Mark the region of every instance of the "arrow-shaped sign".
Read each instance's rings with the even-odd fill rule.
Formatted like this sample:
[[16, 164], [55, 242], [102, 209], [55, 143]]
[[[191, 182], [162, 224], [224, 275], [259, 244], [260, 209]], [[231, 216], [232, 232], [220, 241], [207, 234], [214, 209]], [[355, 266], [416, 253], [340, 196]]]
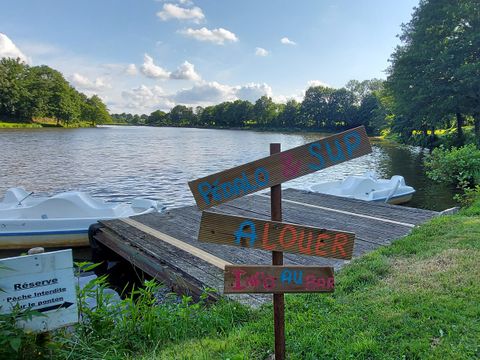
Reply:
[[361, 126], [329, 137], [282, 152], [227, 170], [199, 179], [189, 182], [189, 186], [198, 206], [202, 210], [266, 188], [270, 187], [361, 156], [370, 153], [372, 149], [365, 128]]
[[204, 242], [254, 248], [270, 251], [278, 251], [330, 258], [345, 259], [352, 259], [355, 234], [343, 231], [305, 226], [280, 222], [268, 221], [257, 219], [216, 213], [204, 211], [202, 215], [198, 240]]
[[63, 303], [58, 305], [54, 305], [38, 309], [35, 309], [36, 311], [41, 312], [45, 312], [53, 310], [58, 310], [56, 309], [64, 308], [66, 309], [73, 305], [74, 305], [74, 303], [68, 302], [63, 302]]

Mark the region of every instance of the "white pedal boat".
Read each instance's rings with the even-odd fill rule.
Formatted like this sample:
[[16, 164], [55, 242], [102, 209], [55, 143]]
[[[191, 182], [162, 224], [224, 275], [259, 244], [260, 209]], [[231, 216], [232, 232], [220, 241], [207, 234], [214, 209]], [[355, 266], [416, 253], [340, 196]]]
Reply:
[[311, 191], [316, 192], [368, 201], [383, 202], [393, 204], [401, 204], [409, 201], [415, 192], [414, 188], [406, 185], [403, 177], [398, 175], [392, 176], [392, 179], [378, 179], [368, 174], [363, 176], [349, 176], [343, 180], [321, 183], [311, 186]]
[[0, 249], [26, 249], [37, 246], [48, 247], [71, 247], [88, 245], [88, 227], [100, 220], [115, 219], [161, 211], [163, 207], [159, 202], [152, 200], [137, 198], [130, 203], [109, 203], [93, 198], [85, 193], [74, 191], [60, 193], [51, 197], [36, 197], [21, 188], [10, 188], [0, 203]]

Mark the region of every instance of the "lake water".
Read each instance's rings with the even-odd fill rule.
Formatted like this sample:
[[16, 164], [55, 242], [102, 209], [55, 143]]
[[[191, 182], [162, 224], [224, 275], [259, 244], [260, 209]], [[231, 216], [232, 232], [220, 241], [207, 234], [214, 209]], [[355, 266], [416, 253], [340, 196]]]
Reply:
[[[193, 198], [187, 185], [188, 181], [239, 165], [269, 155], [269, 143], [279, 142], [284, 150], [314, 141], [327, 135], [316, 133], [284, 133], [199, 129], [106, 126], [97, 128], [75, 129], [10, 129], [0, 130], [0, 195], [10, 187], [21, 186], [28, 190], [45, 195], [68, 190], [81, 190], [102, 198], [113, 201], [130, 200], [135, 197], [144, 197], [160, 200], [169, 207], [175, 207], [193, 204]], [[368, 171], [373, 171], [380, 177], [390, 177], [396, 174], [404, 176], [407, 183], [418, 191], [408, 206], [439, 210], [453, 206], [452, 189], [432, 182], [425, 177], [422, 164], [425, 153], [421, 149], [380, 141], [373, 141], [373, 153], [369, 155], [287, 182], [282, 186], [308, 189], [313, 183], [341, 179], [348, 175], [363, 174]]]

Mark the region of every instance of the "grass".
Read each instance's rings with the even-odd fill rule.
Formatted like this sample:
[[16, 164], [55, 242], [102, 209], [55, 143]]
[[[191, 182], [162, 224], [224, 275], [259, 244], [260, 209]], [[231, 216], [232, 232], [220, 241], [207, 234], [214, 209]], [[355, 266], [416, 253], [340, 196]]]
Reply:
[[3, 129], [20, 128], [43, 128], [48, 127], [69, 128], [92, 127], [91, 122], [87, 121], [77, 121], [70, 124], [57, 124], [57, 121], [54, 119], [42, 118], [40, 119], [36, 119], [32, 122], [0, 122], [0, 129], [5, 128]]
[[[431, 222], [414, 229], [410, 235], [354, 261], [336, 275], [336, 289], [334, 294], [286, 295], [286, 346], [289, 359], [479, 359], [480, 351], [480, 201], [468, 208], [456, 215], [435, 218]], [[99, 291], [103, 280], [99, 280], [79, 295], [82, 300], [88, 291], [98, 298], [100, 306], [93, 311], [83, 310], [84, 323], [76, 325], [74, 332], [62, 330], [52, 334], [49, 341], [32, 348], [32, 340], [26, 341], [27, 348], [16, 353], [19, 358], [34, 358], [30, 354], [61, 359], [266, 359], [273, 353], [273, 336], [272, 305], [267, 305], [257, 310], [248, 309], [233, 302], [223, 301], [211, 306], [193, 302], [186, 296], [180, 303], [170, 302], [155, 307], [152, 295], [157, 285], [151, 282], [117, 305], [107, 305]]]
[[33, 123], [26, 123], [6, 122], [0, 122], [0, 128], [41, 128], [42, 126], [41, 124]]

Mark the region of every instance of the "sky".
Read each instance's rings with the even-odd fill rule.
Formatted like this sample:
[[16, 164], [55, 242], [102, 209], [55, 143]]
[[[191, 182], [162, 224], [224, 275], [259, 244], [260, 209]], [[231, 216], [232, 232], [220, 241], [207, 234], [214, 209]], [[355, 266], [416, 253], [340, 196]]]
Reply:
[[254, 101], [263, 95], [271, 96], [275, 102], [285, 102], [289, 99], [302, 100], [305, 90], [312, 85], [322, 85], [340, 88], [352, 79], [361, 80], [386, 77], [389, 57], [399, 42], [400, 25], [409, 21], [418, 0], [306, 0], [302, 1], [262, 0], [88, 0], [76, 1], [54, 0], [0, 0], [0, 57], [19, 57], [32, 66], [45, 64], [61, 72], [76, 89], [90, 96], [96, 94], [102, 98], [112, 113], [149, 113], [158, 109], [166, 111], [179, 104], [195, 107], [240, 99]]

